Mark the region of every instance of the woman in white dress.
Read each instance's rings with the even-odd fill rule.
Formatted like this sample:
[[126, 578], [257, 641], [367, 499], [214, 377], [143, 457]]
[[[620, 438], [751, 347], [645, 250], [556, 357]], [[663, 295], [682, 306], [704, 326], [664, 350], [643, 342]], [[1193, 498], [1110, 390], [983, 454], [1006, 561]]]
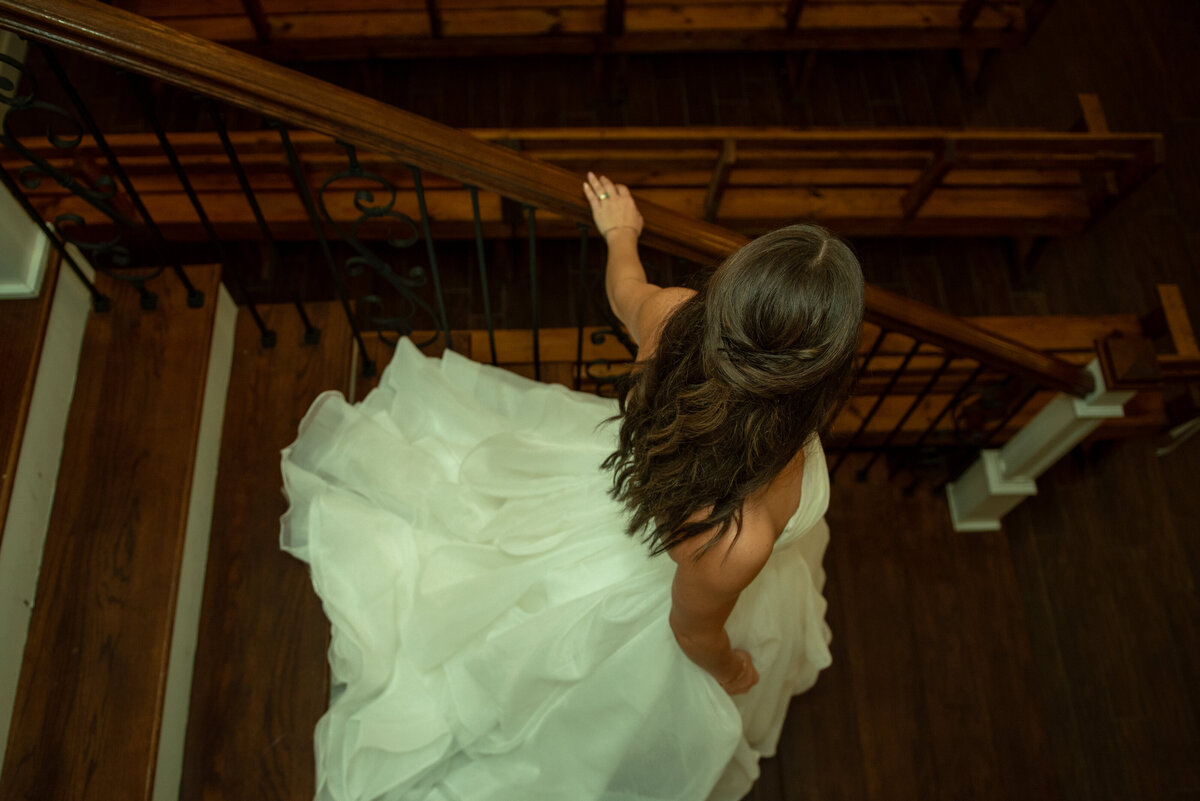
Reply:
[[377, 388], [359, 405], [327, 392], [314, 401], [281, 465], [290, 507], [282, 521], [282, 547], [307, 562], [331, 624], [332, 704], [316, 727], [317, 799], [352, 801], [737, 801], [752, 787], [761, 757], [773, 755], [790, 696], [809, 688], [830, 661], [822, 592], [828, 482], [818, 436], [845, 390], [857, 348], [863, 303], [862, 271], [846, 246], [816, 226], [792, 226], [756, 239], [717, 268], [699, 292], [649, 285], [636, 250], [643, 221], [627, 189], [590, 173], [584, 190], [609, 249], [605, 288], [614, 310], [639, 344], [639, 360], [618, 402], [537, 383], [448, 352], [440, 359], [428, 359], [404, 338]]

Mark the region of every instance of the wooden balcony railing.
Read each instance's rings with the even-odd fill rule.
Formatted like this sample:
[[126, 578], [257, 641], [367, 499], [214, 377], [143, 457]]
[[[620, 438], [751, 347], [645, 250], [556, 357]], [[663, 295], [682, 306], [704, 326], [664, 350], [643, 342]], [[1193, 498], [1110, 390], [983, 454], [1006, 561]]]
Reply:
[[[590, 212], [580, 192], [580, 176], [460, 131], [233, 50], [91, 0], [46, 0], [36, 3], [0, 0], [0, 9], [6, 26], [31, 38], [83, 53], [96, 59], [243, 108], [260, 112], [297, 128], [319, 132], [371, 152], [381, 154], [581, 224], [590, 224]], [[1083, 395], [1093, 386], [1089, 375], [1074, 366], [978, 328], [941, 311], [875, 287], [868, 288], [868, 319], [886, 330], [904, 334], [1029, 379], [1045, 387]], [[651, 203], [642, 203], [646, 244], [705, 264], [719, 260], [748, 241], [742, 235]]]

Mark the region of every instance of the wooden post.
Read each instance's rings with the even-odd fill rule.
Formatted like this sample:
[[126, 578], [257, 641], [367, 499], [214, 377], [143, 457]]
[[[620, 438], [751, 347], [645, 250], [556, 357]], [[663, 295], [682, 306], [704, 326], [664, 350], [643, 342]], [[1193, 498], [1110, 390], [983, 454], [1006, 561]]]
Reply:
[[1001, 527], [1001, 518], [1024, 499], [1037, 493], [1036, 478], [1088, 436], [1106, 420], [1124, 416], [1123, 405], [1137, 393], [1133, 390], [1115, 390], [1108, 386], [1098, 358], [1086, 367], [1095, 379], [1096, 389], [1082, 400], [1060, 392], [1019, 432], [1001, 448], [982, 451], [979, 457], [958, 479], [947, 486], [947, 495], [953, 527], [958, 532], [998, 531]]
[[987, 53], [983, 50], [975, 48], [963, 49], [959, 51], [959, 63], [962, 81], [965, 89], [969, 92], [975, 91], [979, 83]]
[[271, 38], [271, 33], [268, 19], [261, 4], [260, 0], [242, 0], [242, 4], [248, 16], [255, 31], [256, 37], [259, 42], [265, 44], [269, 43]]
[[726, 139], [724, 143], [713, 172], [705, 199], [703, 211], [705, 220], [713, 222], [716, 218], [731, 167], [736, 163], [737, 154], [736, 141], [732, 139]]
[[1097, 133], [1109, 133], [1109, 128], [1106, 116], [1097, 94], [1084, 92], [1078, 94], [1078, 100], [1080, 104], [1081, 116], [1073, 128], [1073, 130]]
[[953, 139], [944, 139], [939, 144], [929, 164], [901, 200], [904, 222], [912, 220], [952, 167], [956, 159], [955, 145]]
[[1196, 359], [1200, 357], [1200, 349], [1178, 285], [1172, 284], [1158, 284], [1157, 289], [1160, 301], [1160, 311], [1162, 316], [1164, 329], [1161, 333], [1169, 334], [1175, 352], [1178, 356]]
[[986, 0], [966, 0], [960, 8], [958, 18], [959, 16], [960, 31], [965, 34], [971, 30], [980, 12], [985, 4]]
[[798, 22], [803, 10], [804, 0], [789, 0], [785, 13], [785, 29], [786, 33], [791, 34], [795, 32]]
[[612, 37], [620, 36], [624, 33], [625, 15], [625, 0], [606, 0], [605, 7], [605, 32], [607, 36]]
[[1025, 33], [1025, 44], [1029, 41], [1040, 26], [1045, 16], [1054, 0], [1033, 0], [1024, 9]]
[[1027, 286], [1031, 273], [1044, 252], [1050, 241], [1049, 237], [1024, 234], [1012, 238], [1014, 258], [1010, 278], [1014, 286]]
[[1158, 361], [1163, 373], [1164, 383], [1173, 384], [1164, 394], [1164, 405], [1170, 426], [1165, 443], [1156, 450], [1156, 455], [1164, 456], [1192, 437], [1200, 433], [1200, 349], [1178, 285], [1159, 284], [1157, 289], [1160, 300], [1160, 306], [1140, 319], [1143, 332], [1150, 340], [1169, 338], [1173, 353], [1158, 356]]
[[430, 34], [431, 38], [436, 39], [442, 38], [442, 22], [439, 9], [437, 4], [437, 0], [425, 0], [426, 7], [430, 29]]
[[[1080, 117], [1072, 128], [1073, 131], [1103, 134], [1109, 133], [1109, 128], [1104, 110], [1096, 93], [1079, 93]], [[1112, 171], [1104, 171], [1103, 182], [1098, 190], [1093, 187], [1088, 196], [1089, 206], [1094, 212], [1105, 208], [1115, 201], [1120, 193], [1116, 174]]]

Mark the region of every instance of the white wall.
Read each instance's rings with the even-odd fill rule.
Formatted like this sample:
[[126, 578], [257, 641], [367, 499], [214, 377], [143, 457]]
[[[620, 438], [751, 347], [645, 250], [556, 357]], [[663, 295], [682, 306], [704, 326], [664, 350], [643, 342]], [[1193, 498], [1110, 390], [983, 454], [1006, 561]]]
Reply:
[[[23, 298], [36, 297], [40, 291], [50, 247], [48, 241], [37, 226], [9, 193], [0, 186], [0, 298]], [[18, 37], [9, 31], [0, 31], [0, 52], [23, 63], [27, 45]], [[15, 84], [19, 81], [19, 72], [9, 65], [0, 63], [0, 76]], [[8, 110], [8, 106], [0, 103], [0, 122]], [[2, 93], [11, 97], [12, 90]]]

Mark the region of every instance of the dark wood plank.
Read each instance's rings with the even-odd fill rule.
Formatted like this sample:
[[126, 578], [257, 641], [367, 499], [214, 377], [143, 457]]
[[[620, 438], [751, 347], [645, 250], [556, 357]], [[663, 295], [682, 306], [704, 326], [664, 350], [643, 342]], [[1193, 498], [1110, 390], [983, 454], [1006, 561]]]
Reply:
[[846, 612], [856, 609], [858, 600], [845, 595], [846, 584], [841, 577], [845, 561], [840, 555], [848, 546], [840, 540], [853, 536], [851, 530], [832, 530], [830, 549], [825, 560], [827, 609], [826, 620], [832, 631], [832, 666], [821, 673], [817, 683], [810, 691], [792, 700], [778, 749], [783, 791], [774, 795], [765, 795], [763, 801], [783, 799], [844, 799], [848, 801], [866, 798], [866, 782], [863, 770], [862, 724], [856, 710], [857, 684], [849, 667], [850, 653], [847, 634], [850, 619]]
[[[152, 785], [188, 499], [215, 303], [189, 310], [181, 284], [166, 275], [153, 285], [160, 298], [157, 312], [141, 312], [133, 289], [99, 275], [97, 285], [113, 299], [113, 311], [89, 318], [65, 438], [65, 444], [0, 789], [3, 798], [148, 799]], [[190, 277], [209, 299], [216, 298], [217, 268], [189, 270]]]
[[298, 422], [316, 395], [330, 389], [348, 391], [350, 352], [349, 327], [336, 303], [309, 304], [308, 312], [323, 334], [319, 345], [302, 345], [303, 328], [293, 307], [272, 305], [260, 309], [266, 323], [279, 334], [275, 349], [262, 349], [256, 327], [245, 310], [239, 313], [217, 484], [180, 798], [185, 800], [219, 798], [300, 799], [314, 793], [313, 728], [328, 704], [328, 678], [325, 655], [329, 630], [305, 566], [278, 549], [279, 518], [285, 508], [279, 472], [279, 451], [295, 438]]
[[[926, 694], [919, 647], [930, 643], [918, 641], [916, 610], [912, 607], [914, 584], [927, 578], [912, 571], [918, 552], [906, 546], [904, 532], [923, 532], [937, 525], [941, 510], [932, 515], [914, 504], [899, 502], [899, 493], [893, 488], [842, 481], [835, 485], [830, 504], [831, 549], [826, 559], [837, 562], [838, 587], [828, 590], [839, 595], [846, 606], [844, 630], [834, 634], [847, 640], [847, 659], [843, 670], [848, 671], [854, 686], [854, 713], [857, 717], [863, 759], [861, 767], [867, 798], [921, 798], [930, 796], [934, 783], [930, 712], [924, 701]], [[874, 521], [884, 507], [890, 522], [882, 531]]]
[[0, 382], [0, 542], [2, 539], [27, 417], [58, 274], [59, 257], [55, 255], [48, 266], [40, 295], [35, 298], [15, 300], [0, 300], [0, 363], [3, 367], [4, 380]]

